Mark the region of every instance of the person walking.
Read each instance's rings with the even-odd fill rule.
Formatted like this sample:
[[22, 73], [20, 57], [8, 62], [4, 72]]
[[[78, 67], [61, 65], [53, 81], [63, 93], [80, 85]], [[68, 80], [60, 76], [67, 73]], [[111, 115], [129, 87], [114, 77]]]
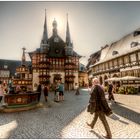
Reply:
[[49, 85], [48, 84], [44, 86], [44, 94], [45, 100], [47, 103], [48, 99], [48, 95], [49, 89]]
[[0, 83], [0, 104], [2, 100], [4, 95], [4, 92], [1, 80]]
[[38, 98], [38, 103], [40, 100], [42, 88], [41, 84], [39, 82], [38, 88], [37, 86]]
[[94, 117], [91, 123], [86, 122], [88, 123], [86, 124], [91, 127], [93, 129], [97, 121], [98, 117], [99, 117], [99, 118], [102, 122], [106, 131], [107, 135], [105, 136], [104, 137], [108, 139], [111, 139], [112, 138], [112, 134], [111, 133], [110, 128], [106, 119], [106, 116], [104, 115], [108, 115], [107, 116], [111, 114], [112, 112], [112, 111], [108, 105], [107, 100], [106, 102], [105, 95], [103, 89], [99, 84], [99, 80], [96, 78], [94, 78], [92, 82], [93, 85], [91, 90], [91, 94], [89, 102], [92, 108], [91, 113], [92, 115], [94, 111]]
[[15, 90], [16, 94], [19, 94], [22, 90], [20, 86], [21, 85], [17, 85]]
[[79, 95], [80, 94], [79, 89], [79, 87], [77, 83], [75, 83], [75, 88], [76, 90], [75, 95]]
[[55, 102], [59, 102], [60, 101], [59, 90], [59, 85], [58, 81], [55, 85], [54, 100]]
[[109, 94], [108, 98], [111, 102], [112, 99], [114, 102], [115, 103], [116, 103], [113, 93], [113, 84], [110, 82], [108, 86], [108, 96]]
[[4, 94], [7, 94], [8, 90], [8, 88], [7, 83], [3, 83], [3, 90]]
[[59, 93], [59, 97], [60, 101], [64, 101], [64, 86], [62, 82], [61, 81], [60, 79], [59, 83], [60, 81], [58, 88]]

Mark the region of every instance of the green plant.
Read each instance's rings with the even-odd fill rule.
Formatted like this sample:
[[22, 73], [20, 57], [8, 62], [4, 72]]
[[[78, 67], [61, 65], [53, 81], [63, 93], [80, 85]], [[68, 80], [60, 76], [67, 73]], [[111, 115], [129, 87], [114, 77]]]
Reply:
[[108, 91], [108, 87], [106, 85], [104, 88], [105, 93], [106, 92]]
[[134, 87], [130, 86], [131, 87], [127, 87], [128, 93], [129, 94], [137, 94], [138, 93], [138, 89]]
[[125, 88], [123, 87], [119, 87], [118, 92], [120, 94], [125, 94]]
[[138, 89], [132, 86], [129, 86], [125, 87], [119, 87], [118, 93], [121, 94], [137, 94], [138, 93]]

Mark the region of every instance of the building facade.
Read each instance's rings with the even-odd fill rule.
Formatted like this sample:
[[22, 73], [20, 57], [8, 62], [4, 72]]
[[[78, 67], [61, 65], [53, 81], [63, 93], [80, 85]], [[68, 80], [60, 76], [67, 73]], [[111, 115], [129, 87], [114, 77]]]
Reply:
[[4, 67], [0, 68], [0, 81], [3, 81], [4, 83], [8, 83], [10, 79], [10, 71], [7, 66], [8, 65], [4, 65]]
[[95, 63], [99, 61], [101, 53], [101, 50], [98, 51], [90, 55], [90, 58], [88, 60], [87, 66], [86, 66], [88, 78], [88, 83], [91, 87], [92, 84], [91, 81], [93, 77], [92, 67]]
[[61, 80], [65, 85], [65, 89], [72, 90], [70, 89], [74, 89], [75, 82], [76, 83], [78, 83], [78, 79], [79, 61], [80, 55], [77, 54], [73, 49], [73, 43], [71, 42], [71, 38], [69, 29], [68, 16], [67, 17], [66, 37], [66, 39], [64, 42], [63, 39], [58, 35], [57, 28], [57, 22], [54, 18], [54, 20], [52, 24], [52, 36], [48, 38], [47, 24], [46, 11], [45, 12], [45, 16], [44, 29], [42, 39], [40, 45], [41, 46], [34, 51], [29, 53], [32, 63], [33, 88], [35, 88], [35, 85], [41, 83], [48, 83], [53, 84], [58, 81], [56, 80]]
[[[94, 57], [91, 59], [87, 66], [89, 74], [89, 79], [91, 74], [92, 77], [97, 77], [100, 79], [100, 83], [103, 84], [105, 84], [105, 80], [109, 78], [115, 77], [119, 77], [130, 76], [140, 77], [140, 28], [132, 33], [129, 34], [118, 41], [115, 42], [110, 44], [111, 45], [105, 45], [107, 46], [101, 48], [100, 52], [100, 56], [96, 58], [95, 56], [96, 53], [93, 54]], [[92, 62], [95, 57], [95, 60], [92, 64], [91, 60]]]
[[16, 73], [15, 73], [16, 75], [14, 76], [13, 83], [14, 86], [20, 86], [22, 89], [27, 90], [32, 90], [32, 75], [31, 70], [27, 64], [26, 61], [25, 52], [25, 48], [23, 48], [23, 52], [22, 57], [21, 65], [16, 68]]
[[88, 83], [88, 76], [87, 71], [85, 65], [84, 65], [80, 63], [79, 68], [79, 87], [87, 87]]

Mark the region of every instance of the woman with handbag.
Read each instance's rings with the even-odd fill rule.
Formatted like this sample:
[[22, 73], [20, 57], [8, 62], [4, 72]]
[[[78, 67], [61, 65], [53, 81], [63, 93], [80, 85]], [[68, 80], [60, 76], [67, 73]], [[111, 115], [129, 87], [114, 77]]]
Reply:
[[60, 101], [59, 94], [59, 83], [56, 83], [55, 88], [54, 100], [55, 102], [59, 102]]
[[112, 112], [109, 106], [108, 105], [107, 101], [106, 101], [104, 92], [103, 88], [99, 85], [99, 80], [96, 78], [94, 78], [92, 82], [93, 86], [91, 92], [91, 96], [89, 102], [88, 109], [89, 109], [91, 114], [95, 113], [94, 116], [94, 117], [91, 123], [87, 123], [87, 125], [91, 127], [93, 129], [95, 124], [96, 124], [98, 118], [99, 116], [99, 118], [102, 122], [106, 131], [107, 135], [103, 137], [110, 139], [112, 138], [112, 134], [111, 133], [110, 128], [106, 119], [106, 116], [104, 115], [108, 115], [107, 116], [111, 114], [112, 114]]

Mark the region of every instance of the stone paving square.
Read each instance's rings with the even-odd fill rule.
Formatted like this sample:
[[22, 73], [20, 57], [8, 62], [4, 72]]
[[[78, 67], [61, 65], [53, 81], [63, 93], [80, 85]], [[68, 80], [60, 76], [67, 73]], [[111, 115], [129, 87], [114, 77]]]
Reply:
[[[0, 113], [0, 138], [21, 139], [50, 139], [48, 138], [55, 139], [90, 139], [94, 138], [99, 139], [97, 138], [103, 139], [102, 135], [105, 135], [105, 131], [102, 124], [100, 120], [98, 120], [93, 131], [86, 125], [87, 120], [89, 122], [92, 120], [93, 116], [86, 111], [87, 104], [90, 96], [87, 89], [81, 89], [80, 92], [81, 94], [78, 96], [75, 95], [73, 91], [68, 92], [67, 90], [65, 93], [65, 101], [59, 103], [53, 102], [53, 92], [50, 93], [48, 103], [45, 103], [43, 93], [41, 96], [41, 100], [43, 104], [43, 107], [27, 111], [11, 113]], [[119, 139], [131, 138], [140, 139], [140, 95], [125, 95], [115, 94], [115, 98], [118, 103], [114, 104], [113, 102], [109, 102], [109, 104], [112, 109], [114, 113], [113, 115], [106, 118], [109, 124], [112, 132], [112, 139]]]

